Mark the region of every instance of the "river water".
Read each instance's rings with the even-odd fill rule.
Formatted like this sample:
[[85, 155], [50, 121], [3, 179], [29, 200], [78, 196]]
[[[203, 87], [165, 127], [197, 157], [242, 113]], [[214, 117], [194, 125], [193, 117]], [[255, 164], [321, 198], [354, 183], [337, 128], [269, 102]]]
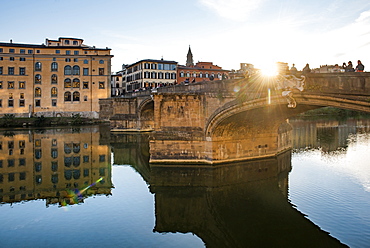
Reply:
[[0, 247], [214, 247], [369, 247], [370, 237], [370, 121], [362, 119], [308, 121], [298, 119], [289, 121], [293, 127], [293, 151], [284, 153], [275, 158], [251, 161], [213, 168], [205, 167], [165, 167], [148, 165], [148, 134], [136, 134], [110, 133], [106, 127], [54, 128], [26, 130], [0, 130]]

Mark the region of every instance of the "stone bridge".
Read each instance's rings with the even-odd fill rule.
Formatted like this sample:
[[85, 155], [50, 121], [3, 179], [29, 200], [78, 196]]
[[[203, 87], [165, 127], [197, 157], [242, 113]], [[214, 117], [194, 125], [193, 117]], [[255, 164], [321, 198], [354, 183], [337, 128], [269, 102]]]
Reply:
[[321, 73], [319, 74], [306, 74], [303, 86], [294, 88], [283, 82], [289, 80], [291, 76], [281, 77], [263, 77], [257, 74], [247, 79], [217, 81], [160, 88], [155, 91], [144, 91], [120, 98], [100, 99], [101, 112], [101, 118], [110, 119], [112, 130], [137, 131], [153, 131], [150, 135], [150, 163], [170, 163], [213, 164], [274, 156], [291, 148], [290, 127], [287, 119], [308, 110], [329, 106], [357, 111], [370, 112], [370, 73]]

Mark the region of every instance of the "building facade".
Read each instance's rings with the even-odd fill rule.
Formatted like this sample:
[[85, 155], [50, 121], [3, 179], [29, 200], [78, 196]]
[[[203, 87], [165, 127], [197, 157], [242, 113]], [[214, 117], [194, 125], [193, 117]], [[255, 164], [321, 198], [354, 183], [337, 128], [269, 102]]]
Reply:
[[46, 39], [45, 44], [38, 45], [32, 44], [8, 43], [0, 42], [0, 116], [7, 114], [13, 114], [17, 117], [43, 116], [47, 117], [68, 116], [79, 114], [84, 117], [99, 118], [99, 99], [110, 97], [111, 61], [110, 49], [84, 45], [82, 39], [61, 37], [57, 40]]
[[137, 91], [141, 89], [155, 88], [165, 86], [172, 85], [177, 83], [177, 78], [176, 71], [178, 63], [175, 61], [159, 60], [146, 59], [137, 62], [126, 67], [123, 80], [125, 86], [124, 92], [132, 92]]
[[223, 70], [222, 67], [215, 65], [211, 62], [198, 62], [194, 65], [193, 59], [193, 55], [189, 46], [187, 57], [186, 66], [179, 65], [177, 69], [177, 75], [178, 83], [191, 83], [207, 81], [220, 80], [229, 78], [229, 70]]

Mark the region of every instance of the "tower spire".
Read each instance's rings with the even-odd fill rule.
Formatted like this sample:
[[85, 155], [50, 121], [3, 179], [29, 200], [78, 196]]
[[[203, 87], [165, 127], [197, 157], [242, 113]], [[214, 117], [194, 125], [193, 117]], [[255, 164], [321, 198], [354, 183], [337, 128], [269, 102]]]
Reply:
[[193, 57], [190, 46], [189, 44], [189, 48], [187, 56], [186, 66], [189, 67], [193, 67], [194, 65], [193, 61]]

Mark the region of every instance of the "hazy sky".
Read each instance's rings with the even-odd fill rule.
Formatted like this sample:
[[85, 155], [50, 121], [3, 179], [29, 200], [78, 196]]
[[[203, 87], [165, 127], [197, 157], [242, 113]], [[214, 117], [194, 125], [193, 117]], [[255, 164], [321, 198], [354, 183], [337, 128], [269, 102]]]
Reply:
[[359, 58], [365, 65], [365, 70], [370, 72], [370, 0], [364, 0], [235, 0], [104, 0], [0, 0], [1, 16], [0, 42], [7, 42], [11, 39], [16, 43], [40, 44], [45, 42], [45, 38], [54, 39], [61, 37], [74, 37], [84, 39], [84, 43], [102, 48], [108, 47], [112, 49], [112, 72], [120, 70], [122, 64], [130, 64], [143, 59], [158, 59], [173, 60], [185, 65], [189, 44], [192, 50], [194, 61], [212, 62], [226, 69], [239, 69], [241, 62], [254, 64], [258, 68], [263, 68], [267, 63], [280, 62], [295, 63], [298, 69], [302, 69], [307, 62], [313, 68], [326, 64], [341, 64], [350, 60], [355, 64]]

